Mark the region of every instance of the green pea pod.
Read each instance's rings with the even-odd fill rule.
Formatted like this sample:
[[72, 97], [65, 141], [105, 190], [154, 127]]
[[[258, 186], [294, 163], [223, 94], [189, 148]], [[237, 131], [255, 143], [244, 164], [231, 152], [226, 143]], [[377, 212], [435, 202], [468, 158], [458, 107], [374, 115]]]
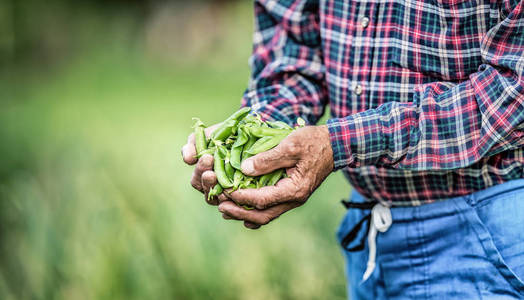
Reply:
[[233, 128], [237, 126], [237, 121], [235, 120], [226, 120], [215, 130], [211, 136], [211, 140], [214, 141], [220, 141], [225, 142], [233, 133]]
[[197, 157], [201, 156], [202, 152], [207, 149], [207, 142], [205, 132], [205, 126], [203, 122], [199, 119], [197, 118], [193, 118], [194, 121], [195, 119], [195, 124], [193, 125], [194, 129], [195, 145], [197, 153]]
[[233, 120], [240, 121], [246, 117], [249, 113], [251, 110], [251, 108], [247, 107], [243, 107], [234, 113], [229, 117], [225, 120]]
[[212, 147], [207, 149], [206, 149], [200, 152], [197, 156], [197, 158], [199, 158], [206, 154], [208, 154], [213, 155], [215, 151], [216, 147]]
[[233, 188], [234, 190], [238, 189], [240, 185], [244, 179], [244, 174], [239, 170], [235, 170], [235, 172], [233, 178]]
[[242, 189], [249, 188], [247, 187], [254, 186], [256, 189], [256, 185], [254, 181], [255, 179], [256, 178], [249, 176], [245, 176], [244, 179], [245, 177], [244, 181], [240, 183], [239, 188]]
[[278, 145], [287, 135], [279, 135], [275, 136], [270, 136], [264, 137], [260, 139], [247, 150], [246, 152], [251, 155], [255, 155], [257, 154], [271, 149]]
[[208, 194], [208, 200], [209, 200], [214, 197], [219, 195], [223, 192], [223, 188], [222, 187], [220, 184], [216, 184], [210, 191]]
[[242, 169], [241, 168], [241, 160], [242, 152], [244, 147], [242, 146], [238, 146], [240, 147], [234, 147], [231, 149], [230, 156], [230, 162], [231, 166], [238, 170]]
[[267, 186], [272, 186], [276, 184], [282, 177], [284, 173], [284, 169], [279, 169], [271, 173], [272, 174], [270, 178], [267, 183]]
[[261, 127], [263, 123], [260, 118], [256, 117], [252, 115], [247, 115], [240, 123], [242, 124], [259, 127], [260, 125]]
[[[216, 146], [213, 140], [211, 139], [210, 138], [207, 146], [208, 149]], [[214, 154], [214, 151], [213, 152]]]
[[241, 162], [248, 158], [252, 156], [252, 155], [248, 154], [246, 150], [250, 149], [257, 141], [258, 139], [254, 136], [249, 136], [249, 138], [248, 142], [244, 145], [241, 158]]
[[264, 187], [262, 186], [267, 186], [269, 181], [273, 175], [273, 173], [267, 173], [269, 174], [265, 174], [260, 177], [257, 183], [257, 188]]
[[244, 127], [239, 127], [238, 130], [237, 137], [235, 141], [232, 146], [233, 148], [242, 146], [248, 142], [249, 141], [249, 137], [248, 135], [243, 128]]
[[234, 176], [235, 170], [231, 164], [230, 161], [230, 152], [227, 152], [227, 154], [226, 158], [224, 162], [225, 167], [225, 171], [227, 175], [231, 182], [233, 180]]
[[256, 140], [256, 142], [251, 145], [252, 146], [244, 150], [244, 152], [251, 155], [251, 156], [254, 155], [252, 152], [254, 148], [259, 148], [261, 144], [262, 145], [266, 143], [270, 140], [274, 138], [270, 136], [265, 136], [267, 137], [263, 137]]
[[239, 170], [240, 168], [241, 160], [241, 156], [243, 149], [243, 145], [247, 143], [249, 141], [249, 137], [246, 132], [241, 128], [243, 127], [239, 127], [237, 137], [235, 141], [231, 147], [230, 158], [230, 163], [234, 168]]
[[247, 210], [253, 210], [254, 208], [254, 207], [246, 205], [242, 205], [243, 208]]
[[215, 130], [212, 135], [211, 140], [217, 140], [224, 141], [230, 136], [236, 132], [237, 128], [237, 124], [248, 115], [251, 109], [247, 107], [244, 107], [234, 113], [223, 122], [220, 127]]
[[273, 128], [279, 129], [283, 129], [292, 130], [293, 128], [286, 123], [281, 121], [267, 121], [268, 124]]
[[218, 183], [224, 188], [231, 188], [233, 185], [228, 176], [225, 170], [224, 158], [223, 151], [222, 152], [223, 147], [221, 146], [216, 148], [216, 150], [214, 154], [214, 171], [216, 175]]
[[292, 130], [286, 129], [280, 129], [265, 127], [247, 127], [247, 130], [248, 128], [250, 134], [260, 138], [268, 136], [286, 135], [290, 134]]
[[214, 140], [224, 141], [230, 136], [236, 132], [238, 123], [248, 115], [251, 109], [246, 107], [241, 109], [234, 113], [223, 122], [212, 134], [211, 139]]

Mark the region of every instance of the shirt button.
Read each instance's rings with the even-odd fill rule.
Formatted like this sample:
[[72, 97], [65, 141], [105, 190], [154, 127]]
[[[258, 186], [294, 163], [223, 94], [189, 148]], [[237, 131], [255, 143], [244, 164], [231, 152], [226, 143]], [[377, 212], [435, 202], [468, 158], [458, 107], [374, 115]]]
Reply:
[[362, 27], [362, 28], [366, 28], [369, 24], [369, 20], [370, 21], [368, 17], [363, 17], [360, 21], [360, 23]]
[[363, 91], [362, 86], [359, 84], [357, 84], [354, 89], [354, 93], [357, 95], [361, 95]]

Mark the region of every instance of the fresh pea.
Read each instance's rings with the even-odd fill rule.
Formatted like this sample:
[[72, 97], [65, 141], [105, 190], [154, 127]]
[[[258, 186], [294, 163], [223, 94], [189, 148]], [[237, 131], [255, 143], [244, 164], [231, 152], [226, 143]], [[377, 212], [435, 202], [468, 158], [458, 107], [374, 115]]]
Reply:
[[234, 176], [235, 170], [231, 164], [230, 161], [230, 152], [228, 152], [226, 158], [224, 162], [225, 170], [226, 174], [230, 180], [231, 181], [233, 180]]
[[260, 177], [257, 183], [257, 188], [264, 187], [262, 186], [267, 186], [269, 181], [273, 174], [274, 173], [267, 173], [269, 174], [265, 174]]
[[237, 146], [239, 147], [234, 147], [231, 149], [230, 158], [230, 163], [235, 169], [240, 170], [241, 168], [241, 160], [242, 152], [244, 147], [242, 146]]
[[213, 147], [206, 149], [202, 151], [198, 154], [197, 153], [197, 158], [199, 158], [206, 154], [208, 154], [213, 155], [215, 151], [216, 147]]
[[222, 146], [218, 146], [214, 154], [214, 171], [216, 175], [218, 183], [224, 188], [231, 188], [233, 185], [228, 176], [225, 170], [224, 160], [224, 156], [222, 152]]
[[238, 128], [237, 137], [232, 146], [233, 148], [236, 147], [242, 146], [248, 142], [249, 141], [249, 137], [245, 130], [244, 131], [243, 127], [240, 127]]
[[267, 186], [272, 186], [276, 184], [282, 177], [284, 173], [284, 169], [279, 169], [275, 171], [274, 171], [271, 176], [267, 183]]
[[271, 186], [276, 184], [281, 177], [283, 173], [284, 169], [279, 169], [272, 172], [265, 174], [260, 177], [258, 182], [257, 184], [257, 188], [259, 188], [265, 186]]
[[258, 139], [254, 136], [249, 136], [249, 138], [248, 142], [244, 145], [242, 154], [241, 161], [243, 161], [248, 158], [252, 156], [252, 155], [247, 152], [246, 150], [250, 149], [257, 141]]
[[297, 119], [298, 126], [294, 128], [281, 121], [270, 122], [263, 121], [260, 115], [255, 112], [251, 113], [249, 108], [242, 108], [231, 115], [212, 133], [210, 138], [206, 140], [204, 124], [198, 118], [194, 126], [195, 134], [195, 146], [197, 150], [197, 157], [207, 154], [214, 154], [214, 169], [218, 182], [209, 193], [210, 198], [220, 194], [225, 188], [242, 189], [274, 185], [282, 178], [287, 176], [284, 169], [277, 170], [265, 175], [254, 177], [244, 175], [241, 171], [241, 162], [246, 159], [261, 152], [269, 150], [277, 145], [294, 130], [305, 125], [304, 119]]
[[233, 133], [233, 128], [237, 126], [237, 121], [235, 120], [228, 120], [224, 122], [212, 133], [211, 139], [213, 141], [221, 141], [223, 142], [227, 140]]
[[249, 113], [251, 110], [251, 108], [247, 107], [243, 107], [234, 113], [229, 117], [225, 120], [233, 120], [240, 121], [246, 117]]
[[213, 133], [211, 139], [216, 140], [224, 141], [230, 136], [236, 132], [237, 128], [237, 124], [250, 112], [250, 108], [245, 107], [241, 109], [234, 113], [223, 122]]
[[243, 145], [247, 143], [249, 141], [249, 137], [247, 133], [241, 128], [239, 128], [238, 131], [237, 138], [231, 147], [230, 159], [230, 163], [235, 169], [240, 170], [242, 152], [244, 148]]
[[283, 129], [292, 130], [293, 128], [286, 123], [281, 121], [268, 121], [267, 123], [273, 128], [279, 129]]
[[251, 156], [255, 154], [251, 153], [252, 151], [255, 147], [258, 148], [262, 145], [266, 143], [270, 140], [274, 138], [270, 136], [265, 136], [267, 137], [264, 137], [257, 139], [255, 143], [252, 144], [249, 148], [245, 148], [244, 151], [244, 153], [250, 154]]
[[239, 186], [240, 189], [244, 189], [250, 187], [256, 188], [255, 178], [254, 178], [250, 176], [246, 176], [245, 179]]
[[261, 125], [265, 123], [261, 120], [261, 119], [259, 115], [256, 116], [252, 115], [247, 115], [242, 121], [242, 123], [247, 124], [258, 126], [263, 126]]
[[244, 174], [239, 170], [235, 170], [235, 172], [233, 178], [233, 188], [234, 190], [238, 189], [240, 185], [244, 179]]
[[271, 149], [280, 143], [287, 135], [278, 135], [276, 136], [268, 136], [261, 138], [246, 151], [247, 153], [251, 155], [255, 155], [257, 154]]
[[198, 118], [194, 118], [195, 122], [194, 127], [195, 147], [196, 147], [197, 155], [198, 157], [202, 155], [201, 153], [205, 150], [207, 149], [207, 142], [205, 132], [205, 126], [203, 122], [199, 119]]
[[265, 127], [247, 127], [249, 131], [250, 134], [260, 138], [268, 136], [287, 135], [293, 130], [285, 129], [281, 129]]

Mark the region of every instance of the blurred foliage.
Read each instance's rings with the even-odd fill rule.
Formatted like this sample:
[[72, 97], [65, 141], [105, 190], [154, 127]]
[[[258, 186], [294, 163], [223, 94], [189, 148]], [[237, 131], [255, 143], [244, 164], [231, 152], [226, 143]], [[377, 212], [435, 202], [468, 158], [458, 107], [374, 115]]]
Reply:
[[94, 1], [85, 5], [75, 1], [14, 1], [0, 2], [1, 30], [10, 33], [1, 37], [0, 105], [0, 299], [343, 299], [345, 294], [342, 258], [334, 237], [336, 226], [345, 211], [337, 201], [348, 194], [349, 187], [340, 174], [334, 174], [315, 193], [308, 203], [258, 231], [247, 230], [238, 222], [223, 220], [215, 207], [206, 205], [202, 196], [188, 185], [192, 168], [183, 164], [179, 152], [190, 130], [192, 116], [198, 116], [210, 124], [223, 119], [237, 108], [248, 77], [247, 59], [251, 48], [252, 12], [249, 2], [220, 2], [220, 11], [216, 11], [217, 4], [139, 1]]

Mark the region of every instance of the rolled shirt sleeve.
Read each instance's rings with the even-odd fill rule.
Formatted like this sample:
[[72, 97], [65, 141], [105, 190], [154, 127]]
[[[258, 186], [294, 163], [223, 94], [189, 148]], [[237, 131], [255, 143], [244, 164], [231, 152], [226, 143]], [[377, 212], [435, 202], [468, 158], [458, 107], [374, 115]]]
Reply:
[[328, 123], [336, 168], [368, 166], [373, 165], [417, 171], [428, 170], [449, 170], [463, 168], [471, 165], [483, 158], [506, 151], [523, 148], [524, 142], [524, 2], [512, 0], [504, 2], [501, 8], [504, 18], [487, 32], [481, 41], [482, 65], [464, 81], [459, 83], [445, 82], [434, 82], [422, 85], [415, 91], [413, 100], [409, 103], [389, 102], [375, 108], [341, 118], [329, 119]]
[[301, 117], [309, 124], [315, 124], [323, 114], [326, 101], [326, 92], [319, 26], [319, 12], [318, 1], [304, 0], [288, 1], [260, 0], [255, 2], [255, 25], [253, 54], [250, 58], [251, 75], [249, 85], [242, 100], [242, 106], [250, 106], [265, 119], [284, 121], [289, 124], [296, 124], [296, 118]]

